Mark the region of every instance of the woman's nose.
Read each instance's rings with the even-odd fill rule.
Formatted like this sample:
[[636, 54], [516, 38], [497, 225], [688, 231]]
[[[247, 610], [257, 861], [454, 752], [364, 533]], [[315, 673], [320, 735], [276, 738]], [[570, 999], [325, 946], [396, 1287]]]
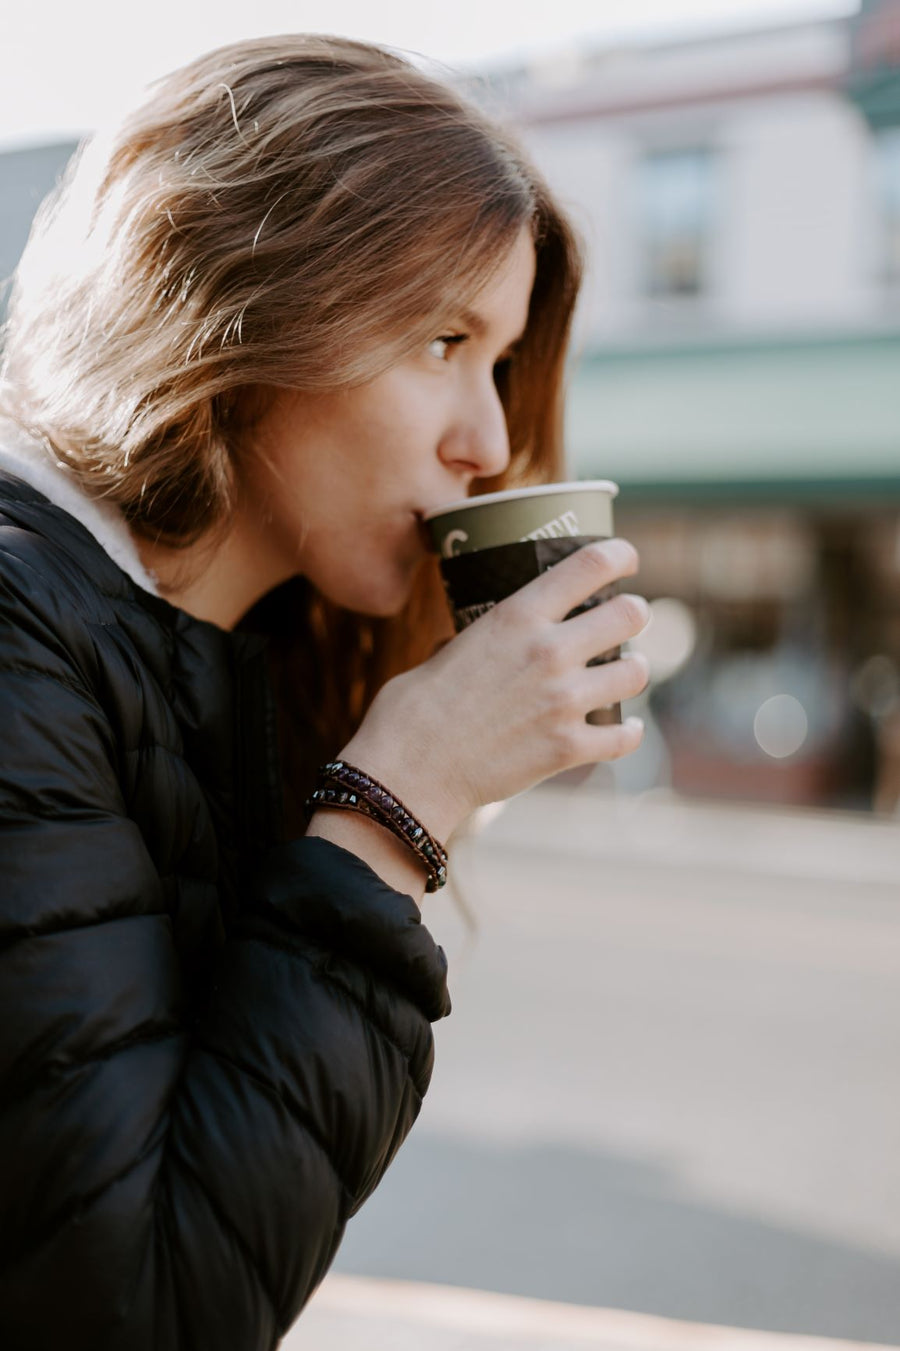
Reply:
[[444, 455], [447, 459], [470, 468], [476, 477], [490, 477], [500, 474], [508, 466], [510, 458], [509, 436], [505, 410], [492, 380], [490, 389], [483, 395], [468, 402], [458, 419], [450, 436], [445, 439]]

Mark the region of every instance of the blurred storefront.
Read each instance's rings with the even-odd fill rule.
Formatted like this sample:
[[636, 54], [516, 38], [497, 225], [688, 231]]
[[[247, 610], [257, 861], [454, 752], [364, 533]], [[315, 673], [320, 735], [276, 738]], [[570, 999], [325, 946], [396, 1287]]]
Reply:
[[654, 668], [646, 752], [622, 776], [632, 789], [666, 786], [703, 796], [895, 811], [900, 803], [900, 2], [872, 0], [853, 17], [698, 38], [686, 42], [573, 54], [569, 63], [496, 75], [489, 96], [504, 100], [587, 239], [590, 270], [568, 409], [570, 465], [579, 477], [613, 477], [621, 486], [616, 527], [642, 550], [641, 589], [653, 602], [654, 618], [644, 640]]
[[605, 354], [583, 362], [573, 386], [569, 415], [572, 453], [581, 475], [609, 474], [623, 487], [616, 526], [637, 544], [643, 556], [641, 588], [666, 616], [672, 651], [647, 634], [657, 666], [652, 708], [668, 745], [668, 782], [679, 790], [705, 795], [894, 810], [900, 789], [900, 335], [840, 340], [751, 343]]

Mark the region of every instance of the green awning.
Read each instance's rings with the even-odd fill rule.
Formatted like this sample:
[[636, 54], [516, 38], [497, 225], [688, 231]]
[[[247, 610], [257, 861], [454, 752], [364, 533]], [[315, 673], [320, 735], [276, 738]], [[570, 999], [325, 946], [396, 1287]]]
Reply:
[[900, 333], [847, 339], [599, 351], [582, 359], [571, 380], [567, 416], [570, 468], [577, 477], [608, 477], [647, 497], [699, 491], [733, 495], [756, 492], [762, 496], [854, 494], [900, 496]]

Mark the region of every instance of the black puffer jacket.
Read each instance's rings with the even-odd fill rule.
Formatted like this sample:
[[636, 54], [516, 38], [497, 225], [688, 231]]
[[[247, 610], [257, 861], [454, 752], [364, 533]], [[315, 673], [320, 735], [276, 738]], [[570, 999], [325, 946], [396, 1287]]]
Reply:
[[279, 798], [263, 644], [192, 619], [133, 584], [77, 521], [23, 482], [0, 477], [0, 1348], [17, 1351], [258, 1351], [275, 1345], [329, 1266], [347, 1219], [373, 1190], [416, 1116], [433, 1064], [430, 1021], [448, 1012], [443, 954], [420, 923], [418, 909], [352, 854], [320, 839], [272, 842]]

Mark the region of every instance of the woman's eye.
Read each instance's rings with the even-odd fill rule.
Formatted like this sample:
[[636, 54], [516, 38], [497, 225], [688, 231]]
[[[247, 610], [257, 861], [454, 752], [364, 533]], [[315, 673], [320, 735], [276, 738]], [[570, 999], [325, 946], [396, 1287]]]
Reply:
[[428, 344], [427, 350], [429, 354], [442, 361], [446, 361], [452, 348], [465, 341], [465, 335], [457, 334], [455, 335], [446, 335], [435, 339]]

